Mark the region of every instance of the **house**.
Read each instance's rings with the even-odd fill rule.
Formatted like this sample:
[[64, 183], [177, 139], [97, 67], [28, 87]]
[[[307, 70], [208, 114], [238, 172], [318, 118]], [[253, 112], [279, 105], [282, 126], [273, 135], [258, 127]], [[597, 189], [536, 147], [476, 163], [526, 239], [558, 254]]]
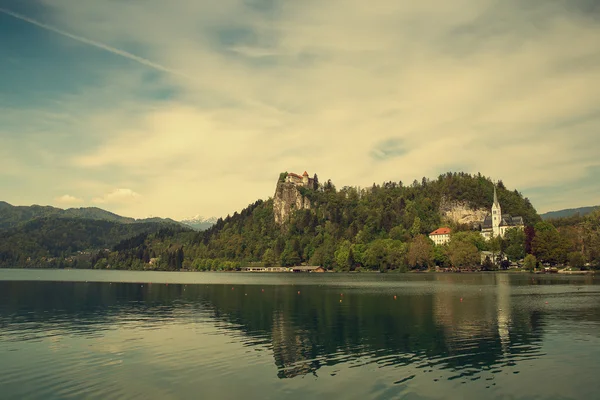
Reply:
[[295, 266], [290, 268], [292, 272], [325, 272], [324, 268], [320, 266]]
[[524, 229], [524, 219], [520, 216], [512, 216], [509, 214], [502, 214], [501, 207], [497, 198], [496, 188], [494, 185], [494, 195], [493, 204], [491, 210], [491, 214], [488, 214], [482, 223], [481, 231], [481, 235], [487, 240], [497, 236], [504, 237], [505, 233], [508, 229], [514, 228]]
[[437, 229], [429, 234], [429, 238], [437, 245], [442, 245], [448, 243], [450, 239], [451, 229], [447, 227], [442, 227]]

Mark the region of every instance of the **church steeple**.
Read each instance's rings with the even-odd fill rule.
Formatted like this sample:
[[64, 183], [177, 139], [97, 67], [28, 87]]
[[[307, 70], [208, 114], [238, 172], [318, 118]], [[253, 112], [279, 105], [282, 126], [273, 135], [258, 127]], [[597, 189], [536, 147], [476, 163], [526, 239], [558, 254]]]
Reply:
[[501, 231], [500, 227], [502, 215], [501, 207], [498, 201], [496, 189], [496, 185], [494, 183], [494, 199], [491, 211], [492, 211], [492, 224], [493, 236], [497, 236], [501, 235]]
[[496, 185], [494, 185], [494, 193], [493, 204], [494, 206], [498, 206], [499, 208], [499, 203], [497, 198]]

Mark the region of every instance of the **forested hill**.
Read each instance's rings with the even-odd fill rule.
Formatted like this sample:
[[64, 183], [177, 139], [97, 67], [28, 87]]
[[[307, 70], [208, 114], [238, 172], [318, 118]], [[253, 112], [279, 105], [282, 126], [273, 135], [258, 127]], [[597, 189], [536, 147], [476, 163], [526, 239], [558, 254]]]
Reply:
[[121, 216], [96, 207], [63, 209], [47, 206], [13, 206], [0, 200], [0, 267], [68, 267], [91, 268], [93, 260], [93, 255], [104, 249], [113, 249], [118, 243], [135, 236], [156, 233], [174, 235], [191, 229], [172, 220], [156, 218], [138, 220]]
[[122, 223], [113, 221], [47, 216], [32, 219], [15, 227], [0, 230], [0, 267], [53, 267], [57, 268], [68, 267], [92, 268], [93, 256], [103, 249], [113, 249], [118, 243], [138, 235], [146, 235], [153, 233], [160, 235], [174, 235], [187, 230], [176, 225], [159, 222], [133, 223]]
[[[119, 266], [125, 268], [142, 267], [137, 256], [149, 251], [156, 255], [158, 265], [168, 269], [184, 267], [195, 269], [213, 269], [230, 268], [252, 262], [260, 262], [264, 265], [292, 265], [304, 262], [334, 268], [359, 265], [366, 268], [380, 268], [397, 267], [410, 258], [408, 245], [442, 225], [453, 225], [443, 220], [439, 204], [457, 201], [475, 208], [490, 208], [493, 200], [493, 182], [484, 176], [461, 173], [447, 173], [434, 180], [424, 178], [409, 185], [398, 182], [388, 182], [365, 189], [346, 187], [339, 189], [329, 180], [316, 190], [301, 188], [300, 192], [310, 200], [311, 209], [293, 211], [289, 221], [282, 226], [275, 224], [272, 199], [255, 202], [240, 212], [219, 220], [208, 230], [193, 234], [186, 233], [157, 238], [150, 235], [144, 239], [121, 246], [119, 251], [107, 255], [102, 265]], [[499, 181], [498, 196], [503, 212], [522, 216], [529, 226], [541, 219], [529, 201], [516, 190], [509, 190]], [[456, 230], [472, 230], [472, 226], [451, 226]]]
[[99, 208], [95, 207], [74, 208], [64, 209], [48, 206], [33, 205], [31, 206], [14, 206], [4, 201], [0, 201], [0, 229], [5, 229], [15, 227], [33, 220], [37, 218], [47, 218], [51, 217], [58, 218], [73, 218], [93, 220], [111, 221], [121, 223], [143, 223], [148, 222], [169, 224], [181, 226], [181, 224], [171, 219], [152, 218], [146, 219], [136, 219], [121, 216]]
[[566, 209], [555, 211], [551, 211], [540, 215], [543, 220], [553, 220], [561, 218], [568, 218], [578, 216], [582, 217], [587, 215], [591, 213], [595, 210], [600, 209], [600, 206], [591, 206], [587, 207], [583, 207], [571, 209]]

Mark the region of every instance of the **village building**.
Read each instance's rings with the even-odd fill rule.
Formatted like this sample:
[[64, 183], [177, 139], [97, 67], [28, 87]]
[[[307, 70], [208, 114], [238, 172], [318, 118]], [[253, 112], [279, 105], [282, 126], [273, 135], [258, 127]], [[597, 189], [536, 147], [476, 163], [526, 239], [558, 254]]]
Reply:
[[481, 235], [487, 240], [498, 236], [503, 237], [508, 229], [514, 228], [523, 229], [524, 227], [524, 219], [520, 216], [512, 216], [509, 214], [502, 214], [501, 207], [497, 198], [496, 187], [494, 187], [494, 195], [493, 204], [491, 210], [491, 214], [488, 214], [482, 223], [481, 230]]
[[302, 176], [294, 173], [289, 173], [286, 177], [286, 182], [292, 183], [298, 186], [302, 186], [307, 188], [314, 189], [315, 184], [314, 179], [309, 177], [308, 173], [305, 170]]
[[447, 227], [442, 227], [437, 229], [429, 234], [429, 238], [437, 245], [443, 245], [449, 242], [450, 240], [451, 229]]

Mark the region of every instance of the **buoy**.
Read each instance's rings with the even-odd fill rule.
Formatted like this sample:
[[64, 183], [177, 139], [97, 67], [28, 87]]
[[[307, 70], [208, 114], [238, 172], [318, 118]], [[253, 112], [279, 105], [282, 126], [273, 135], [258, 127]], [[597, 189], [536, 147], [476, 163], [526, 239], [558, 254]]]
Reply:
[[548, 304], [547, 300], [545, 303], [546, 304]]
[[460, 302], [464, 301], [463, 300], [463, 298], [460, 298]]
[[232, 287], [231, 290], [234, 290], [234, 287]]
[[264, 292], [264, 289], [260, 290], [263, 292]]
[[340, 299], [339, 302], [342, 303], [342, 299]]
[[395, 296], [394, 294], [394, 300], [398, 299], [397, 298], [396, 294]]
[[343, 293], [342, 293], [339, 295], [343, 297]]
[[300, 291], [298, 291], [297, 293], [299, 296], [300, 292]]

